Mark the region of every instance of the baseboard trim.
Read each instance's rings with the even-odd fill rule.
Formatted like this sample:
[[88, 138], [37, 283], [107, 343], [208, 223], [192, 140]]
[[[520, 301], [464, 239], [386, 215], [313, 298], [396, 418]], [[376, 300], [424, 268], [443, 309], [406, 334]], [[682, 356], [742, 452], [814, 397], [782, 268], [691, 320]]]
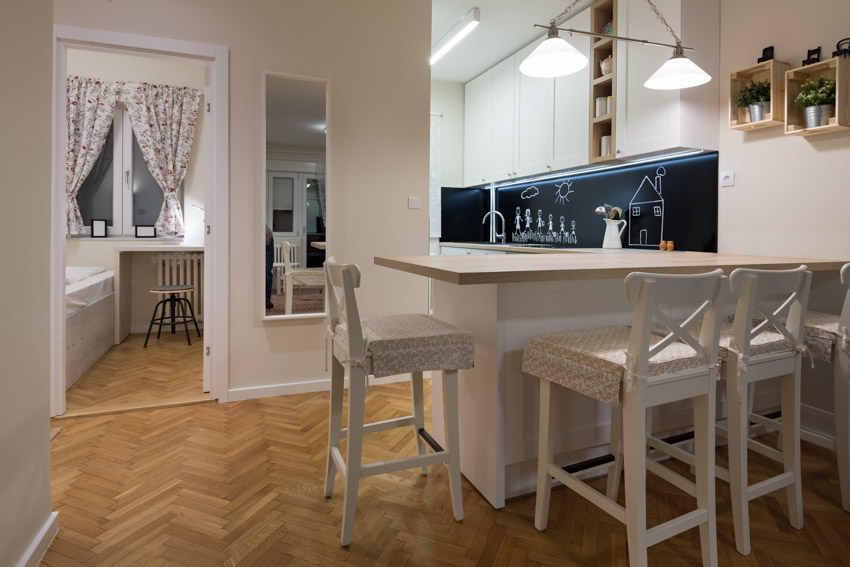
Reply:
[[[229, 389], [227, 398], [228, 402], [271, 397], [285, 395], [326, 391], [330, 390], [330, 378], [320, 378], [319, 379], [303, 381], [285, 384], [279, 384]], [[370, 379], [370, 386], [408, 381], [410, 375], [401, 375], [379, 379]], [[346, 388], [348, 382], [346, 377]]]
[[52, 512], [17, 563], [15, 567], [36, 567], [40, 562], [59, 530], [59, 512]]

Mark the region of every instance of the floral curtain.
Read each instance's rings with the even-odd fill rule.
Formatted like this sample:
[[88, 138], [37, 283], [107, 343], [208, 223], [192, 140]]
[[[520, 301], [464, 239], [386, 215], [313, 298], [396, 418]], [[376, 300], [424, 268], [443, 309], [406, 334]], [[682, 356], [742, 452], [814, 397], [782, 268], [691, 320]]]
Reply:
[[158, 233], [178, 236], [184, 233], [183, 215], [177, 192], [185, 176], [192, 146], [201, 92], [191, 88], [128, 82], [123, 85], [121, 96], [129, 114], [133, 130], [148, 168], [164, 193], [164, 201], [156, 226]]
[[80, 187], [88, 175], [101, 152], [110, 129], [121, 88], [121, 82], [109, 82], [96, 79], [73, 76], [66, 79], [67, 114], [67, 130], [65, 181], [66, 203], [66, 236], [80, 234], [84, 227], [76, 197]]

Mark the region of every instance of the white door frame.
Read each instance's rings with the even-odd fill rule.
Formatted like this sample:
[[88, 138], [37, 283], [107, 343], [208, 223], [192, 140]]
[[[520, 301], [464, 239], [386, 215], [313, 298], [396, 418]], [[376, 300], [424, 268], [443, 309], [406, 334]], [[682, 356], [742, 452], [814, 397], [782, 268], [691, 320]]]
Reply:
[[206, 167], [207, 188], [205, 194], [205, 261], [204, 342], [206, 346], [204, 360], [204, 379], [210, 383], [211, 397], [227, 402], [229, 383], [229, 212], [228, 47], [56, 24], [54, 28], [53, 92], [52, 185], [50, 273], [50, 352], [51, 360], [50, 395], [51, 417], [65, 413], [65, 326], [64, 315], [65, 219], [64, 164], [66, 51], [69, 46], [84, 47], [129, 53], [154, 53], [158, 56], [180, 57], [208, 62], [210, 67], [210, 85], [205, 91], [204, 110], [208, 118], [204, 128], [211, 152]]

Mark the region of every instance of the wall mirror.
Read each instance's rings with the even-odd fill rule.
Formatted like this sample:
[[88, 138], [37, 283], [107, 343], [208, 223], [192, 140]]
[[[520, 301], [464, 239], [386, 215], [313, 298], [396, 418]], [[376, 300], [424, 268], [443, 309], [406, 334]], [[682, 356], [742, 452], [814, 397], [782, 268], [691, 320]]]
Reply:
[[262, 202], [265, 225], [265, 287], [264, 308], [265, 318], [309, 317], [320, 316], [325, 313], [325, 280], [322, 266], [325, 260], [326, 179], [327, 83], [323, 81], [264, 74], [265, 109], [265, 164]]

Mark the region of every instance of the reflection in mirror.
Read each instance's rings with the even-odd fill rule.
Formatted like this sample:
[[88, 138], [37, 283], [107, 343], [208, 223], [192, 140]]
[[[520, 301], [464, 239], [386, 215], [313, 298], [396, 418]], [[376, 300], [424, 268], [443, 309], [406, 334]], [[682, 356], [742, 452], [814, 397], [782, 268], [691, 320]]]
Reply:
[[265, 142], [266, 156], [264, 197], [266, 226], [265, 299], [265, 317], [280, 317], [321, 314], [325, 312], [325, 280], [322, 266], [325, 258], [326, 186], [325, 180], [326, 95], [326, 82], [265, 75]]

